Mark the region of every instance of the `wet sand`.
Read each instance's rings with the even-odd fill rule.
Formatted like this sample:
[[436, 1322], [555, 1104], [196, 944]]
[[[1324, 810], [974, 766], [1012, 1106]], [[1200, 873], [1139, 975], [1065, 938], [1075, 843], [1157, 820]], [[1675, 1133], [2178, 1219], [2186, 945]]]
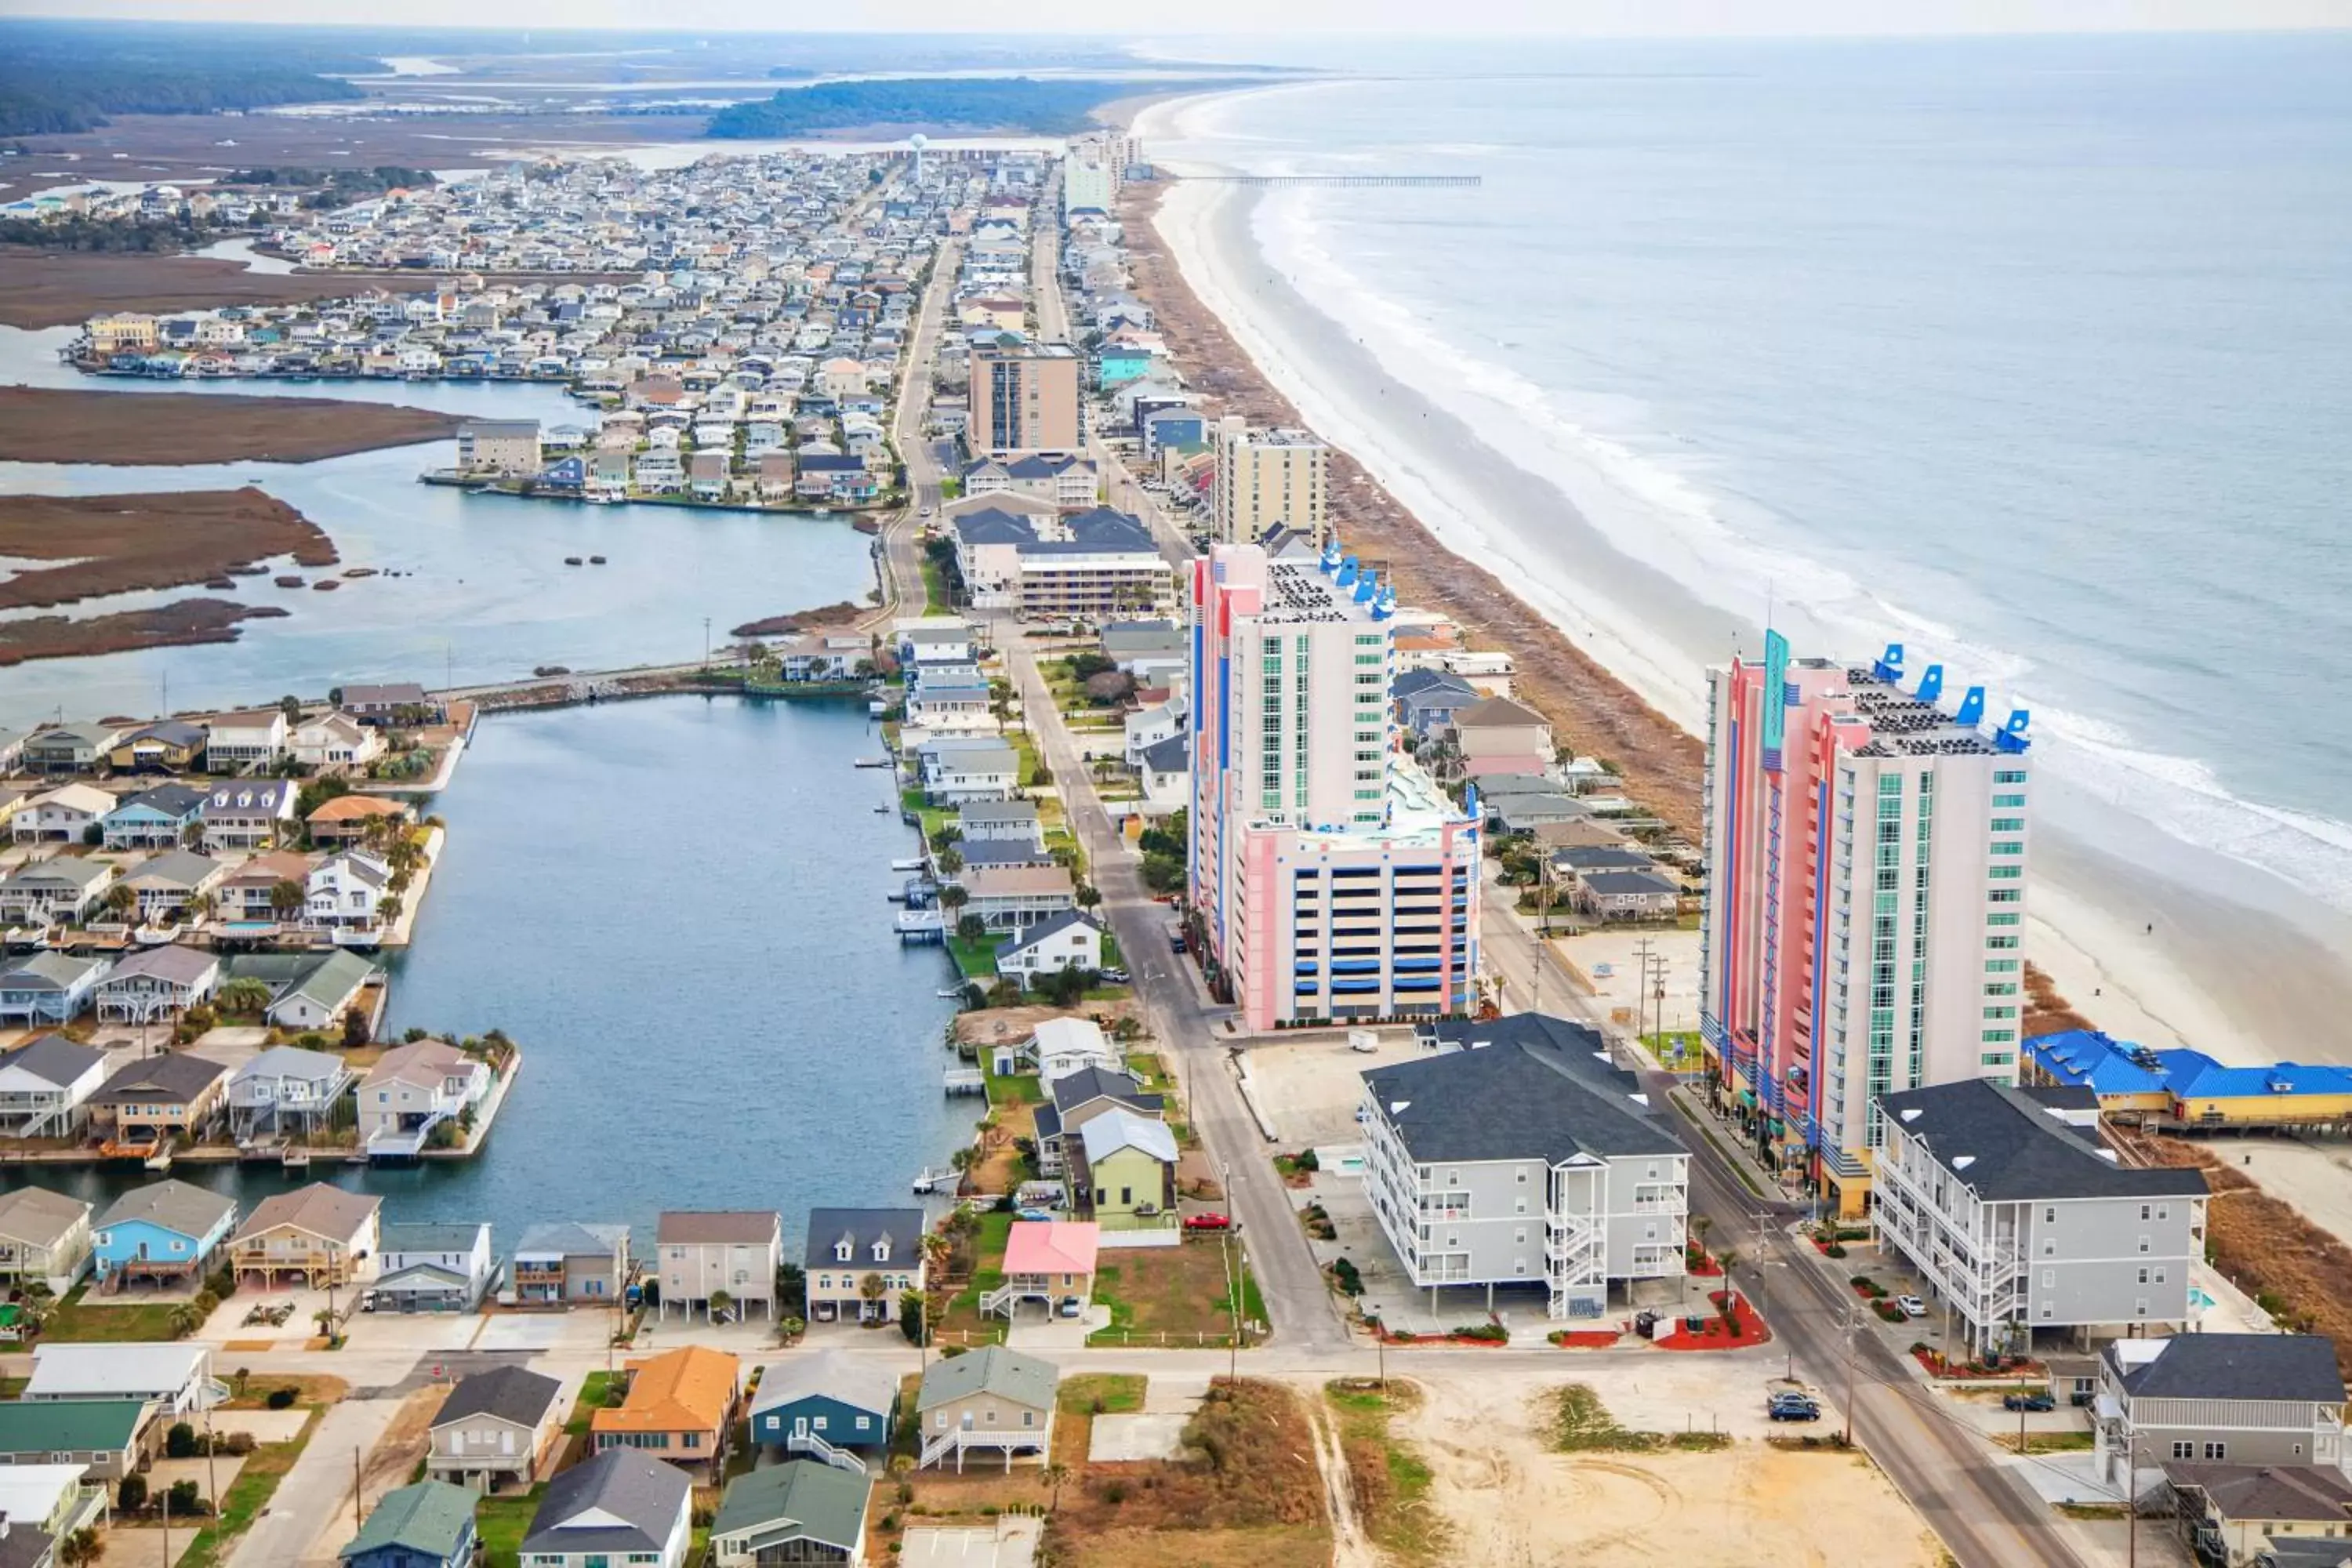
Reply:
[[250, 487], [236, 489], [76, 497], [14, 496], [0, 503], [0, 557], [34, 563], [0, 581], [0, 609], [54, 606], [125, 592], [173, 588], [222, 580], [233, 573], [283, 556], [306, 568], [334, 565], [340, 559], [329, 536], [288, 504]]
[[[1188, 382], [1215, 411], [1314, 427], [1334, 439], [1329, 410], [1381, 475], [1335, 450], [1331, 510], [1349, 547], [1396, 580], [1401, 597], [1448, 612], [1471, 630], [1473, 645], [1509, 651], [1520, 670], [1520, 695], [1555, 721], [1562, 744], [1616, 763], [1634, 797], [1664, 819], [1695, 834], [1702, 763], [1703, 690], [1694, 672], [1757, 640], [1755, 631], [1699, 603], [1660, 570], [1610, 545], [1549, 481], [1487, 447], [1476, 431], [1391, 375], [1344, 328], [1265, 264], [1249, 227], [1250, 199], [1161, 184], [1130, 187], [1121, 205], [1139, 295], [1150, 300]], [[2193, 1044], [2230, 1061], [2352, 1059], [2334, 1024], [2352, 1008], [2352, 923], [2266, 875], [2205, 847], [2186, 845], [2043, 777], [2037, 785], [2034, 901], [2027, 952], [2056, 988], [2053, 1000], [2121, 1037]], [[1165, 108], [1138, 128], [1147, 138], [1166, 132]], [[1294, 399], [1317, 405], [1317, 416], [1300, 417]]]
[[247, 619], [284, 617], [291, 613], [277, 606], [251, 606], [217, 599], [192, 599], [152, 609], [118, 613], [79, 619], [49, 616], [0, 621], [0, 668], [37, 659], [77, 658], [165, 647], [237, 641], [241, 634], [238, 623]]
[[121, 466], [170, 466], [242, 461], [305, 462], [383, 447], [417, 444], [450, 436], [463, 421], [456, 416], [425, 410], [333, 399], [267, 395], [166, 399], [126, 392], [0, 387], [0, 460]]

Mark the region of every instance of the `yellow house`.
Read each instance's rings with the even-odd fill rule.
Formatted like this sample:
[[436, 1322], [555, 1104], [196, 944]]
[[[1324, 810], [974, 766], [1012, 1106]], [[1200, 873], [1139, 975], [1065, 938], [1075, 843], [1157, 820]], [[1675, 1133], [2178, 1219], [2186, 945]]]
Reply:
[[122, 352], [142, 352], [153, 349], [159, 342], [159, 328], [155, 318], [148, 315], [125, 312], [90, 318], [85, 329], [94, 351], [102, 354]]
[[1165, 1123], [1120, 1108], [1094, 1116], [1079, 1129], [1076, 1150], [1066, 1147], [1073, 1209], [1109, 1231], [1171, 1228], [1177, 1225], [1175, 1173], [1179, 1152], [1173, 1134]]

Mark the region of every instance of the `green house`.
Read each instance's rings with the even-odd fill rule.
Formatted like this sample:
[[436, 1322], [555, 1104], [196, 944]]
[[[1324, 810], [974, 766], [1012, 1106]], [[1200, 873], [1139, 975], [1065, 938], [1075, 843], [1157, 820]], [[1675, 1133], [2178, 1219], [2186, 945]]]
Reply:
[[352, 1568], [468, 1568], [475, 1552], [477, 1493], [446, 1482], [429, 1479], [392, 1490], [382, 1498], [355, 1537], [339, 1552], [339, 1558]]
[[851, 1563], [863, 1560], [864, 1522], [872, 1482], [867, 1473], [813, 1459], [800, 1459], [749, 1472], [729, 1485], [708, 1538], [715, 1568], [745, 1568], [772, 1563]]
[[1151, 1228], [1175, 1223], [1178, 1146], [1166, 1123], [1121, 1109], [1095, 1115], [1080, 1128], [1074, 1159], [1067, 1136], [1064, 1141], [1074, 1205], [1080, 1215], [1111, 1229]]

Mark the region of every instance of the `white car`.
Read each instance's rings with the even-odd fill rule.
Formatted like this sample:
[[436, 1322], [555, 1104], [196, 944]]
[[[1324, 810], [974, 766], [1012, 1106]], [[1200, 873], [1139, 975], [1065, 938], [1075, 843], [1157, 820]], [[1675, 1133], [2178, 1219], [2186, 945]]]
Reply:
[[1895, 1305], [1907, 1317], [1915, 1319], [1925, 1318], [1927, 1310], [1924, 1302], [1913, 1294], [1896, 1297]]

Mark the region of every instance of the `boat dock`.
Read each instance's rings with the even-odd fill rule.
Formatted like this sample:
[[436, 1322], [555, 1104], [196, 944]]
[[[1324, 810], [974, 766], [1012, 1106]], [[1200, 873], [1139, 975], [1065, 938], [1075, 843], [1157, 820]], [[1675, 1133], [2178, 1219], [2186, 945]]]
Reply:
[[950, 1096], [973, 1093], [985, 1095], [986, 1091], [985, 1075], [980, 1068], [950, 1067], [943, 1071], [943, 1089]]
[[952, 1169], [936, 1170], [927, 1167], [913, 1180], [912, 1192], [917, 1195], [929, 1195], [944, 1191], [951, 1194], [960, 1184], [960, 1177]]
[[938, 910], [900, 910], [896, 916], [897, 933], [902, 944], [910, 945], [943, 944], [946, 939], [947, 928], [944, 913]]

